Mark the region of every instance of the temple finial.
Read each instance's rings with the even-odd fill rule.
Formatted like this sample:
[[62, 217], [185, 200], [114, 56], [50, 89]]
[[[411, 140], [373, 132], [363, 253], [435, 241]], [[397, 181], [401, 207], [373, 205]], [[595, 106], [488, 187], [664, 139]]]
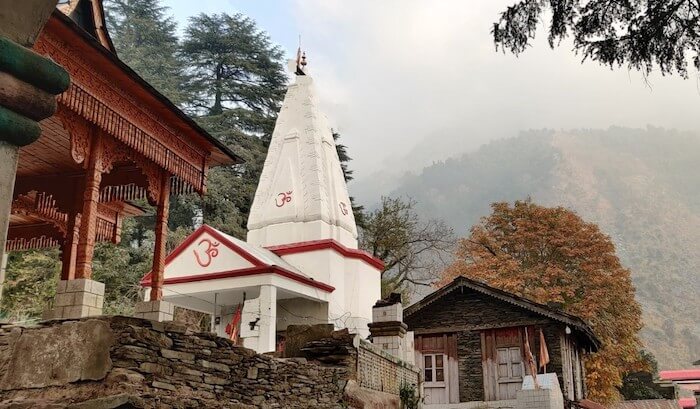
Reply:
[[297, 51], [296, 65], [295, 74], [298, 75], [306, 75], [305, 70], [305, 68], [307, 64], [305, 51], [303, 52], [302, 53], [301, 44], [301, 35], [299, 35], [299, 43]]

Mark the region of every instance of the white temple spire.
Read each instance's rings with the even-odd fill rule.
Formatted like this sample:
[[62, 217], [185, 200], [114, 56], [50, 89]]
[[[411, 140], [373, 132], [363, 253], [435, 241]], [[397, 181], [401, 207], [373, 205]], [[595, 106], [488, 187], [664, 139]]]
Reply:
[[290, 60], [290, 68], [295, 78], [295, 83], [290, 85], [277, 120], [248, 221], [248, 243], [269, 246], [329, 239], [333, 239], [350, 248], [357, 248], [357, 230], [346, 185], [330, 127], [326, 117], [319, 111], [313, 85], [313, 79], [306, 72], [306, 56], [299, 50], [296, 60]]

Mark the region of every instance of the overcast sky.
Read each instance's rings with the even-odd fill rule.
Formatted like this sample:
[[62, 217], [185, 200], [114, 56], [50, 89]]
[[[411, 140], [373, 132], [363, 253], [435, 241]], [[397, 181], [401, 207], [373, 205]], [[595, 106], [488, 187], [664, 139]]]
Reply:
[[241, 12], [251, 17], [291, 56], [295, 54], [299, 33], [327, 115], [349, 149], [358, 179], [366, 178], [378, 171], [416, 169], [437, 160], [469, 150], [490, 139], [516, 135], [518, 130], [537, 128], [606, 128], [612, 125], [639, 127], [651, 125], [684, 129], [700, 129], [700, 88], [695, 72], [691, 80], [653, 75], [647, 84], [639, 73], [624, 69], [611, 70], [591, 62], [583, 64], [567, 44], [553, 51], [546, 45], [546, 33], [541, 31], [536, 46], [518, 58], [495, 51], [489, 31], [499, 12], [515, 0], [443, 0], [439, 1], [387, 0], [227, 0], [165, 0], [181, 26], [192, 15], [202, 12]]

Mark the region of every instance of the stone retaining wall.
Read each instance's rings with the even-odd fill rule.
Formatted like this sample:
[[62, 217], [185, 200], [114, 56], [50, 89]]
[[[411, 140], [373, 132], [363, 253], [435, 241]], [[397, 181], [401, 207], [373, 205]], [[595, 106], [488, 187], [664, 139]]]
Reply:
[[31, 328], [8, 325], [0, 326], [0, 407], [52, 408], [75, 407], [76, 402], [84, 402], [88, 407], [181, 408], [336, 408], [347, 407], [344, 402], [344, 390], [354, 368], [321, 365], [301, 359], [280, 359], [258, 354], [211, 334], [190, 332], [183, 326], [124, 317], [100, 317], [75, 321], [50, 321]]

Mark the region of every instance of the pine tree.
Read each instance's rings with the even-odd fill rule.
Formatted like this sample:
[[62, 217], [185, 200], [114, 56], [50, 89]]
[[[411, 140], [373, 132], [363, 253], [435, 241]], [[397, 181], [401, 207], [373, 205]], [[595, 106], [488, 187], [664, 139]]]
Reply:
[[176, 35], [176, 24], [171, 16], [167, 15], [168, 8], [161, 5], [160, 0], [111, 0], [105, 3], [108, 28], [118, 54], [119, 58], [150, 84], [176, 104], [180, 104], [184, 101], [181, 87], [184, 81], [182, 63], [178, 56], [178, 39]]
[[197, 120], [206, 130], [226, 144], [245, 160], [244, 164], [210, 170], [208, 181], [208, 194], [202, 198], [190, 197], [180, 197], [175, 200], [172, 207], [173, 217], [170, 222], [171, 229], [192, 222], [193, 218], [201, 217], [204, 222], [238, 237], [244, 237], [247, 219], [264, 161], [267, 148], [284, 94], [287, 79], [282, 61], [283, 54], [279, 47], [272, 44], [266, 33], [258, 29], [254, 21], [242, 15], [215, 14], [211, 15], [201, 14], [190, 19], [182, 45], [181, 56], [188, 68], [185, 86], [186, 98], [185, 108], [191, 113], [198, 116]]

